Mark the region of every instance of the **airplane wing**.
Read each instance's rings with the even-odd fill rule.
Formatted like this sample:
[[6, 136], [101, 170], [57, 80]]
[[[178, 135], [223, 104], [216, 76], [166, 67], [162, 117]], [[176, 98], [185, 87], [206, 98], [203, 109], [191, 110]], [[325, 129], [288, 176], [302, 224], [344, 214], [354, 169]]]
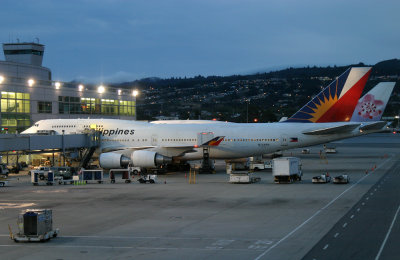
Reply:
[[118, 146], [114, 147], [106, 147], [102, 149], [102, 153], [111, 152], [119, 151], [130, 150], [143, 150], [157, 147], [155, 146], [148, 146], [132, 147], [125, 147]]
[[314, 130], [303, 132], [303, 134], [310, 135], [321, 135], [334, 134], [338, 134], [343, 133], [350, 132], [359, 126], [360, 126], [360, 123], [356, 124], [349, 124], [331, 127]]
[[383, 121], [376, 121], [378, 122], [374, 122], [367, 124], [363, 124], [360, 128], [361, 131], [374, 130], [383, 130], [383, 127], [386, 126], [387, 122]]
[[224, 136], [218, 136], [206, 142], [199, 146], [197, 145], [187, 145], [173, 144], [169, 145], [151, 146], [126, 147], [117, 146], [115, 147], [106, 147], [101, 151], [104, 152], [111, 152], [124, 151], [131, 150], [129, 151], [142, 150], [157, 148], [165, 149], [178, 150], [182, 152], [180, 153], [186, 153], [195, 152], [195, 148], [211, 146], [217, 146], [221, 143], [224, 138]]

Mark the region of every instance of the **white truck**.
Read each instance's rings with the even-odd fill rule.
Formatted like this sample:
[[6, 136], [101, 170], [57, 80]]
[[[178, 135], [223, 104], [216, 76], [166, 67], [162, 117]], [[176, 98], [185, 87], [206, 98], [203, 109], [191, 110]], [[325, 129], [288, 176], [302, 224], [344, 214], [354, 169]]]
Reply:
[[273, 167], [272, 171], [274, 178], [274, 182], [277, 183], [291, 183], [296, 180], [301, 181], [302, 173], [301, 166], [301, 162], [299, 158], [295, 157], [279, 157], [281, 158], [277, 158], [273, 159]]

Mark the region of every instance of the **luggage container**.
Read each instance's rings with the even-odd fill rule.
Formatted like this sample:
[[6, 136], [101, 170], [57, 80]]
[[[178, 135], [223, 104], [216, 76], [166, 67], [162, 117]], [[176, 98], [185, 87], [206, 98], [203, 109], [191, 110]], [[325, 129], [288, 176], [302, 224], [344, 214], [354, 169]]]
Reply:
[[110, 181], [111, 183], [115, 183], [117, 178], [117, 175], [121, 175], [121, 179], [125, 181], [125, 183], [131, 183], [131, 179], [135, 178], [134, 177], [134, 176], [130, 169], [129, 168], [127, 169], [110, 169], [109, 174]]
[[53, 229], [52, 210], [48, 209], [28, 209], [20, 212], [17, 222], [18, 226], [18, 233], [14, 235], [10, 229], [10, 238], [16, 242], [25, 242], [38, 241], [43, 242], [48, 240], [53, 237], [57, 236], [59, 232], [59, 229]]
[[41, 175], [41, 173], [40, 172], [32, 171], [31, 174], [31, 183], [35, 186], [39, 185], [40, 183], [48, 185], [52, 185], [55, 183], [55, 179], [54, 174], [52, 171], [47, 172], [46, 175], [48, 176]]
[[94, 182], [101, 183], [99, 184], [103, 183], [103, 170], [95, 169], [97, 170], [82, 170], [82, 181], [86, 183]]
[[281, 158], [277, 158], [273, 159], [273, 167], [272, 171], [274, 178], [274, 182], [277, 183], [291, 183], [294, 181], [301, 181], [302, 174], [301, 165], [300, 159], [296, 157], [279, 157]]
[[31, 183], [35, 186], [37, 186], [39, 183], [39, 173], [34, 171], [32, 172], [31, 173]]
[[53, 185], [55, 181], [54, 174], [54, 172], [50, 171], [47, 173], [47, 178], [46, 185]]

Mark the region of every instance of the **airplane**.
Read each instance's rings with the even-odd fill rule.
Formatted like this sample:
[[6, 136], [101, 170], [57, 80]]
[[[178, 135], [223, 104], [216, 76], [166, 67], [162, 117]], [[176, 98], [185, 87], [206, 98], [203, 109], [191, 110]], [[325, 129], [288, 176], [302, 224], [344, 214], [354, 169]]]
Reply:
[[[330, 84], [327, 92], [324, 90], [312, 100], [313, 104], [304, 107], [284, 123], [232, 123], [228, 122], [210, 123], [176, 123], [156, 124], [147, 122], [113, 119], [57, 119], [41, 120], [22, 133], [25, 134], [36, 133], [40, 130], [54, 130], [56, 134], [65, 134], [82, 132], [88, 129], [94, 129], [101, 132], [101, 143], [98, 149], [100, 166], [106, 169], [115, 168], [123, 168], [130, 165], [147, 168], [173, 162], [196, 160], [203, 158], [203, 148], [209, 148], [209, 159], [230, 159], [254, 156], [290, 149], [325, 143], [369, 133], [376, 132], [375, 122], [324, 122], [329, 119], [346, 119], [351, 117], [370, 73], [371, 68], [367, 67], [360, 68], [350, 68]], [[335, 104], [339, 102], [341, 106]]]

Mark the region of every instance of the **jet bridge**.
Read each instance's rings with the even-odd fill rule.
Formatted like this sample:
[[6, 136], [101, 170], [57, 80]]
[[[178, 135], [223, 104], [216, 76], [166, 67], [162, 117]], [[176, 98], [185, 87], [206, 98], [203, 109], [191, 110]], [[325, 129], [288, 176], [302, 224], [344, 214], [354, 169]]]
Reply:
[[7, 152], [7, 164], [10, 151], [16, 151], [16, 160], [18, 164], [18, 156], [24, 154], [51, 152], [53, 153], [53, 164], [54, 162], [54, 152], [61, 152], [63, 156], [65, 165], [65, 155], [66, 151], [75, 151], [80, 150], [85, 152], [81, 158], [80, 167], [86, 167], [94, 152], [100, 143], [100, 136], [101, 132], [91, 131], [86, 133], [78, 134], [54, 135], [54, 131], [43, 132], [43, 131], [36, 134], [0, 134], [0, 152]]
[[100, 142], [100, 132], [90, 132], [92, 133], [78, 134], [52, 135], [32, 134], [0, 134], [0, 152], [17, 151], [22, 151], [26, 153], [38, 152], [42, 152], [50, 150], [57, 150], [62, 151], [74, 149], [85, 148], [95, 148], [99, 146]]

